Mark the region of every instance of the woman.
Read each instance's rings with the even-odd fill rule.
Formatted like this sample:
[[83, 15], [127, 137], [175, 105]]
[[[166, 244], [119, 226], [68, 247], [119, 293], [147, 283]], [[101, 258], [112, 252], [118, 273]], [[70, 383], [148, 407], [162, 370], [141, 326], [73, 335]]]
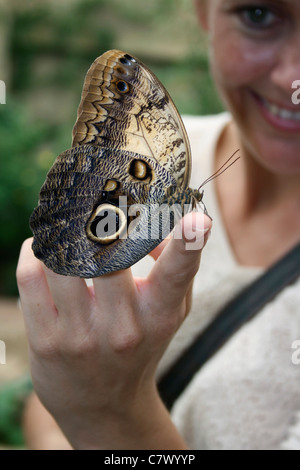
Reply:
[[[194, 160], [191, 186], [195, 187], [237, 149], [241, 149], [242, 160], [205, 190], [205, 203], [214, 220], [213, 235], [208, 243], [198, 272], [201, 251], [185, 251], [182, 239], [166, 242], [153, 254], [157, 260], [147, 279], [133, 279], [130, 270], [94, 280], [94, 290], [88, 290], [83, 280], [59, 276], [44, 268], [32, 255], [29, 240], [22, 248], [18, 270], [20, 294], [28, 332], [33, 377], [36, 390], [42, 401], [55, 418], [74, 448], [123, 449], [275, 449], [300, 448], [300, 395], [298, 389], [300, 369], [291, 364], [292, 342], [300, 338], [299, 282], [287, 288], [253, 320], [239, 330], [196, 376], [175, 404], [171, 418], [158, 396], [154, 375], [162, 373], [215, 315], [223, 304], [296, 244], [300, 237], [300, 107], [292, 102], [294, 81], [300, 79], [300, 1], [280, 0], [209, 0], [197, 0], [196, 5], [201, 24], [209, 33], [212, 72], [219, 91], [230, 114], [207, 118], [186, 118], [186, 125], [191, 141]], [[189, 214], [184, 220], [185, 230], [202, 229], [205, 243], [212, 223], [200, 214]], [[26, 419], [43, 413], [34, 397]], [[193, 290], [193, 304], [191, 309], [191, 283], [196, 272]], [[41, 433], [32, 420], [31, 433]]]

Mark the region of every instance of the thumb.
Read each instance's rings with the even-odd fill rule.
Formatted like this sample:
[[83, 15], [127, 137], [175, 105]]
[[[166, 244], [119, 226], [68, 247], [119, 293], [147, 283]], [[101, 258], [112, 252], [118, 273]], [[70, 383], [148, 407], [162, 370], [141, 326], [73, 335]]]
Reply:
[[174, 236], [165, 248], [152, 269], [148, 278], [151, 289], [151, 295], [161, 304], [162, 308], [167, 310], [178, 307], [183, 301], [193, 279], [199, 268], [201, 253], [207, 241], [209, 232], [212, 225], [211, 219], [207, 216], [201, 213], [192, 212], [184, 217], [176, 227], [174, 231]]

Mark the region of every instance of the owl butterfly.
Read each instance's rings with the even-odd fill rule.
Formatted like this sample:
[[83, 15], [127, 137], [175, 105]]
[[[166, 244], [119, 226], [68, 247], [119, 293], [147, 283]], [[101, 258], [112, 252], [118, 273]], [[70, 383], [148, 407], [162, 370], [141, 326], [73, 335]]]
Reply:
[[72, 148], [59, 155], [51, 168], [41, 189], [39, 202], [30, 219], [30, 225], [34, 235], [33, 250], [36, 257], [42, 260], [47, 267], [59, 274], [91, 278], [130, 267], [156, 247], [168, 234], [187, 208], [191, 210], [202, 198], [202, 192], [188, 188], [191, 169], [191, 158], [188, 138], [180, 116], [167, 91], [151, 71], [137, 59], [124, 52], [113, 50], [105, 53], [94, 61], [86, 76], [73, 134]]

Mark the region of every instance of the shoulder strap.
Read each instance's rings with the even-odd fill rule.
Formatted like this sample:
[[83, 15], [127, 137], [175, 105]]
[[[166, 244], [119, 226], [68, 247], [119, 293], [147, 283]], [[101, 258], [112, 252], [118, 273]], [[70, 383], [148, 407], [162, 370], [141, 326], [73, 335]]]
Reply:
[[261, 276], [224, 307], [212, 323], [199, 335], [191, 345], [159, 381], [158, 388], [160, 395], [166, 406], [170, 409], [177, 398], [183, 391], [191, 380], [194, 375], [233, 334], [239, 327], [252, 318], [286, 286], [294, 282], [300, 275], [300, 243]]

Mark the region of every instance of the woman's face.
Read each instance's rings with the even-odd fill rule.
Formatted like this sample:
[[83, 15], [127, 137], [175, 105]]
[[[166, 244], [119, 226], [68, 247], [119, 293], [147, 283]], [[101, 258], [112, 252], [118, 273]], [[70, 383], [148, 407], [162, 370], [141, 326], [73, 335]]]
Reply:
[[197, 0], [202, 22], [206, 20], [211, 42], [211, 62], [212, 72], [219, 90], [238, 127], [243, 149], [272, 172], [289, 175], [300, 172], [300, 0]]

